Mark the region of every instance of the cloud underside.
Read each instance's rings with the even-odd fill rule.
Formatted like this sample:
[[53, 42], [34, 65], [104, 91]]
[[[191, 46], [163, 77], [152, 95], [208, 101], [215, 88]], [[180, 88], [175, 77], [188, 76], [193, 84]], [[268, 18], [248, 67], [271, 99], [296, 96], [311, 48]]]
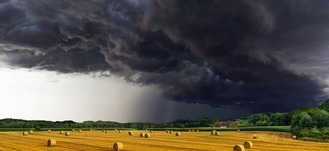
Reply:
[[259, 0], [210, 0], [206, 1], [192, 0], [81, 0], [58, 0], [54, 1], [44, 0], [0, 0], [0, 61], [12, 67], [23, 68], [30, 68], [55, 71], [62, 73], [70, 73], [74, 72], [87, 73], [105, 71], [117, 76], [124, 77], [126, 81], [143, 85], [154, 85], [160, 88], [163, 96], [172, 100], [193, 103], [208, 104], [214, 107], [232, 108], [241, 107], [254, 111], [288, 111], [297, 107], [315, 105], [317, 101], [326, 95], [328, 73], [326, 69], [329, 64], [328, 38], [329, 20], [328, 1], [322, 0], [318, 1], [304, 0], [297, 1], [287, 0], [281, 1]]

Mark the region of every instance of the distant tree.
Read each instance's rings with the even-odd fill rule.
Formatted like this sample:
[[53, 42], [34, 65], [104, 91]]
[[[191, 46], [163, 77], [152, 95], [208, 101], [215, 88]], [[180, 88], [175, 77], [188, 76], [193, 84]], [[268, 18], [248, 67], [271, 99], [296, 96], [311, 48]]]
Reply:
[[329, 99], [327, 100], [320, 105], [319, 108], [322, 109], [327, 110], [325, 111], [329, 112]]
[[270, 117], [267, 115], [263, 113], [259, 113], [257, 114], [253, 114], [249, 116], [248, 117], [248, 121], [250, 125], [263, 126], [269, 125], [268, 124]]

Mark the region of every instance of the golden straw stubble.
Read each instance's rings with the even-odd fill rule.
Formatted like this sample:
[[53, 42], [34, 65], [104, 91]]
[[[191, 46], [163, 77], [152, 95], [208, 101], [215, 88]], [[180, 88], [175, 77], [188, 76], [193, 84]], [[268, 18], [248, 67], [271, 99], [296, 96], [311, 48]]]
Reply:
[[54, 139], [49, 139], [47, 142], [47, 146], [50, 147], [51, 147], [56, 145], [56, 140]]
[[118, 151], [123, 150], [123, 144], [121, 142], [118, 142], [114, 143], [113, 147], [113, 151]]

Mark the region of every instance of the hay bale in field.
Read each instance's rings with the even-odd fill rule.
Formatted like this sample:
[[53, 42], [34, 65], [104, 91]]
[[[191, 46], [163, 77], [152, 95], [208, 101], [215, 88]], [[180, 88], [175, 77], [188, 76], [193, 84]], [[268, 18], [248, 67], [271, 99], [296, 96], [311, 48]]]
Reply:
[[65, 136], [69, 136], [71, 134], [69, 132], [65, 132]]
[[192, 130], [192, 132], [195, 132], [195, 130]]
[[215, 132], [215, 134], [213, 135], [219, 136], [219, 132]]
[[237, 132], [240, 132], [240, 129], [237, 129]]
[[51, 131], [49, 128], [48, 132], [50, 133]]
[[117, 131], [120, 133], [121, 133], [121, 130]]
[[257, 134], [253, 134], [253, 138], [256, 139], [257, 139]]
[[108, 133], [108, 130], [106, 130], [105, 133]]
[[145, 138], [149, 138], [150, 137], [150, 133], [149, 135], [148, 133], [144, 135]]
[[180, 133], [178, 132], [177, 131], [175, 135], [177, 136], [180, 136]]
[[29, 134], [32, 134], [34, 132], [31, 130], [30, 129]]
[[140, 137], [144, 137], [146, 135], [144, 133], [140, 133]]
[[169, 133], [173, 133], [172, 129], [171, 131], [170, 129]]
[[293, 135], [292, 138], [295, 139], [298, 137], [295, 135]]
[[56, 140], [54, 139], [49, 139], [47, 142], [47, 146], [49, 147], [56, 146]]
[[113, 147], [113, 151], [118, 151], [123, 150], [123, 144], [121, 142], [118, 142], [114, 143]]
[[90, 129], [90, 131], [93, 131], [93, 129]]
[[105, 132], [104, 128], [102, 131], [103, 132]]
[[211, 135], [215, 135], [215, 131], [211, 131]]
[[253, 147], [253, 143], [251, 141], [248, 141], [244, 142], [244, 147], [245, 149], [249, 149]]
[[152, 129], [151, 131], [150, 129], [150, 133], [153, 133]]
[[233, 147], [233, 151], [245, 151], [245, 150], [244, 146], [240, 145], [236, 145]]
[[117, 131], [117, 129], [113, 129], [116, 131]]
[[191, 130], [187, 130], [190, 132], [191, 132]]
[[131, 136], [134, 134], [132, 133], [134, 132], [130, 131], [127, 133]]
[[72, 129], [72, 132], [75, 132], [75, 129]]
[[167, 133], [169, 133], [169, 130], [166, 130]]
[[25, 131], [24, 130], [23, 135], [28, 135], [28, 133], [29, 132]]
[[80, 130], [82, 129], [78, 130], [79, 133], [83, 132]]
[[199, 132], [199, 130], [196, 130], [196, 132]]
[[62, 134], [65, 132], [63, 131], [58, 132], [61, 134]]

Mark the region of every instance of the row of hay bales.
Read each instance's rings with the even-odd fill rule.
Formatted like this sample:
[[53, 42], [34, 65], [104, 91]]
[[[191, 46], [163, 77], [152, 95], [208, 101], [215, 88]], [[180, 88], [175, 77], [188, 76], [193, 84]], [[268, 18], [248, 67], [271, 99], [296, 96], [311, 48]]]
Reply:
[[150, 134], [148, 133], [140, 133], [140, 137], [146, 138], [150, 138]]
[[219, 136], [219, 132], [215, 130], [212, 130], [210, 134], [213, 135]]
[[243, 145], [238, 144], [233, 147], [233, 151], [245, 151], [245, 149], [251, 149], [253, 147], [253, 143], [250, 141], [246, 141], [246, 143], [245, 141]]
[[29, 131], [24, 131], [23, 134], [24, 135], [32, 134], [34, 132], [31, 130]]
[[199, 132], [198, 128], [197, 130], [192, 130], [194, 129], [190, 130], [187, 131], [191, 132]]
[[176, 132], [176, 134], [174, 131], [170, 130], [166, 130], [166, 133], [171, 133], [169, 134], [175, 133], [175, 136], [180, 136], [181, 135], [180, 132]]

